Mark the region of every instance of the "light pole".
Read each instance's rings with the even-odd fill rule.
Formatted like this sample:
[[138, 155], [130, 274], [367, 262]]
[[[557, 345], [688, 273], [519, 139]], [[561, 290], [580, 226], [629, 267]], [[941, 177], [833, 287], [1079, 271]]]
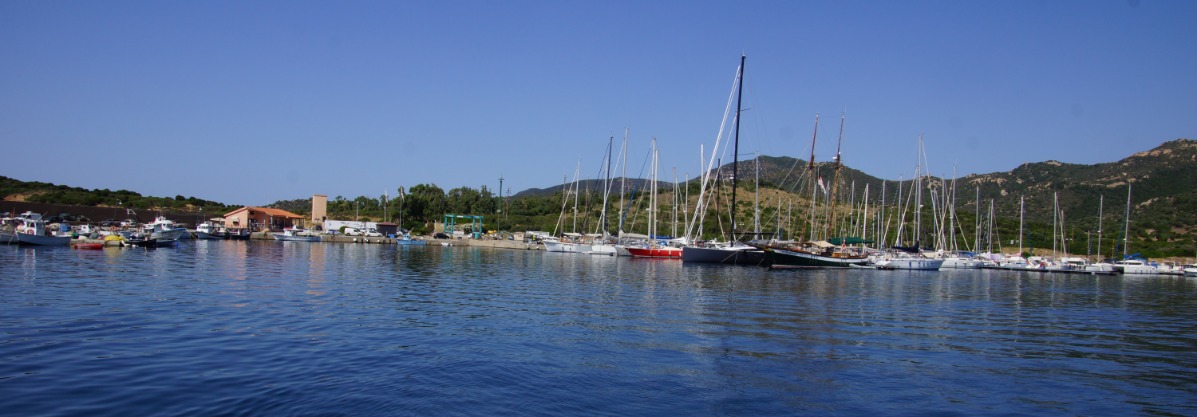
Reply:
[[499, 202], [497, 210], [496, 221], [496, 231], [501, 230], [501, 217], [503, 213], [503, 209], [502, 205], [503, 199], [503, 183], [504, 179], [502, 174], [499, 179], [500, 185], [499, 190]]

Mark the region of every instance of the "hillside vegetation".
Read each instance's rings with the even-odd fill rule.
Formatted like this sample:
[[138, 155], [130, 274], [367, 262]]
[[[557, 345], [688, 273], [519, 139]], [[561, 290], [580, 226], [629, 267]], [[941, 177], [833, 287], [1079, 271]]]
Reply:
[[89, 189], [41, 182], [26, 182], [0, 175], [0, 195], [6, 201], [24, 201], [34, 203], [45, 203], [100, 207], [119, 207], [143, 210], [155, 210], [191, 213], [196, 212], [221, 213], [234, 208], [223, 203], [179, 195], [173, 197], [160, 197], [144, 196], [139, 193], [127, 190]]

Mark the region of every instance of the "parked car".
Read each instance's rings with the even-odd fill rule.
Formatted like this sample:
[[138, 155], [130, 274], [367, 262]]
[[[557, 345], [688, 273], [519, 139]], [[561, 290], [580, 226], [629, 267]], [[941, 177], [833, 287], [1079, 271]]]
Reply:
[[365, 232], [365, 236], [370, 237], [381, 237], [384, 236], [380, 233], [374, 228], [370, 228]]
[[346, 236], [359, 236], [363, 235], [363, 232], [359, 229], [351, 227], [344, 227], [342, 232]]

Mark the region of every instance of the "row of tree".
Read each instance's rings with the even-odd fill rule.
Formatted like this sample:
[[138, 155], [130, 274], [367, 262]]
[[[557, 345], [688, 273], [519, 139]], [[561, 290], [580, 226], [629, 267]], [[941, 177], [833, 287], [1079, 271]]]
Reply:
[[77, 205], [86, 206], [99, 206], [122, 207], [142, 210], [147, 209], [186, 212], [222, 213], [234, 208], [219, 202], [178, 195], [174, 197], [162, 197], [144, 196], [134, 191], [99, 189], [93, 190], [41, 182], [26, 182], [6, 177], [0, 176], [0, 196], [21, 195], [27, 202]]

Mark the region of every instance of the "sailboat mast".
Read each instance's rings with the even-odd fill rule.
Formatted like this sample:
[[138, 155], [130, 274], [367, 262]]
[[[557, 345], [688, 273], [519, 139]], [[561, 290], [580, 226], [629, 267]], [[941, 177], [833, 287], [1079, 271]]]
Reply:
[[1023, 249], [1024, 222], [1025, 196], [1020, 196], [1020, 216], [1019, 239], [1019, 255], [1021, 256]]
[[1098, 230], [1097, 229], [1098, 236], [1098, 240], [1097, 249], [1098, 259], [1101, 260], [1101, 250], [1103, 214], [1104, 198], [1104, 193], [1099, 198], [1099, 211]]
[[673, 170], [674, 177], [673, 188], [673, 216], [672, 235], [674, 238], [678, 237], [677, 231], [679, 195], [678, 182], [676, 167], [674, 167]]
[[877, 217], [876, 226], [878, 229], [875, 234], [878, 242], [877, 248], [881, 249], [885, 244], [888, 234], [886, 207], [887, 181], [883, 180], [879, 207], [877, 211]]
[[949, 223], [950, 245], [952, 251], [958, 251], [959, 249], [956, 241], [955, 234], [956, 203], [957, 205], [956, 196], [957, 196], [956, 179], [957, 175], [955, 166], [953, 166], [953, 177], [951, 189], [951, 201], [949, 213]]
[[987, 244], [987, 252], [992, 253], [993, 241], [993, 225], [995, 220], [994, 217], [994, 201], [992, 198], [990, 202], [988, 221]]
[[[684, 174], [683, 178], [687, 178], [687, 181], [682, 183], [687, 186], [685, 188], [685, 195], [683, 200], [682, 209], [683, 228], [689, 231], [690, 221], [688, 213], [689, 192], [689, 188], [688, 179], [689, 177], [688, 172]], [[689, 240], [689, 235], [686, 235], [687, 239]]]
[[826, 228], [825, 237], [830, 238], [834, 226], [836, 210], [835, 209], [836, 200], [835, 200], [839, 174], [842, 165], [841, 160], [841, 149], [844, 126], [846, 116], [843, 112], [841, 115], [841, 123], [839, 131], [839, 136], [837, 140], [837, 149], [835, 158], [834, 173], [830, 184], [829, 207], [829, 216]]
[[[980, 212], [980, 199], [979, 184], [976, 188], [975, 203], [975, 225], [974, 246], [978, 252], [980, 251], [982, 230]], [[1021, 212], [1020, 214], [1020, 226], [1021, 224]], [[1021, 230], [1020, 232], [1020, 240], [1021, 238]]]
[[598, 234], [604, 237], [609, 234], [607, 226], [608, 226], [607, 217], [608, 198], [610, 190], [610, 185], [611, 181], [610, 176], [610, 170], [612, 153], [613, 135], [609, 139], [608, 146], [605, 157], [606, 166], [604, 169], [605, 173], [603, 190], [604, 190], [603, 202], [600, 213], [600, 218]]
[[627, 161], [627, 151], [628, 133], [629, 129], [625, 126], [625, 133], [621, 153], [623, 161], [622, 162], [621, 184], [620, 197], [620, 208], [619, 229], [618, 231], [621, 235], [624, 229], [624, 224], [626, 216], [626, 209], [624, 205], [624, 199], [627, 177], [626, 173]]
[[1058, 227], [1058, 218], [1059, 212], [1058, 197], [1058, 193], [1053, 193], [1053, 231], [1052, 242], [1053, 248], [1052, 252], [1053, 258], [1057, 258], [1057, 244], [1058, 236], [1057, 232], [1059, 228]]
[[916, 177], [915, 211], [915, 250], [921, 250], [921, 223], [922, 201], [922, 193], [923, 195], [922, 182], [923, 175], [922, 168], [922, 151], [923, 143], [922, 134], [920, 134], [918, 144], [919, 151], [918, 162], [916, 165]]
[[753, 239], [758, 239], [761, 232], [760, 213], [761, 215], [760, 206], [759, 186], [760, 172], [760, 157], [759, 153], [754, 157], [755, 165], [754, 206], [754, 234]]
[[658, 206], [658, 180], [659, 158], [659, 151], [656, 146], [656, 141], [654, 137], [653, 143], [652, 158], [652, 194], [650, 215], [652, 236], [655, 240], [658, 234], [659, 219]]
[[810, 240], [814, 241], [815, 237], [816, 193], [817, 189], [815, 168], [814, 161], [815, 147], [818, 129], [819, 119], [819, 114], [816, 112], [816, 117], [814, 131], [812, 134], [811, 154], [808, 163], [808, 170], [811, 193], [811, 198], [810, 221], [808, 226], [810, 231]]
[[734, 130], [733, 169], [731, 211], [731, 236], [734, 241], [736, 238], [737, 225], [736, 222], [736, 194], [738, 178], [738, 156], [739, 134], [741, 121], [740, 120], [742, 109], [742, 97], [745, 61], [746, 56], [742, 54], [740, 66], [740, 74], [738, 82], [736, 120]]
[[1123, 257], [1125, 258], [1128, 252], [1129, 240], [1129, 216], [1131, 205], [1131, 196], [1133, 183], [1128, 180], [1128, 193], [1126, 211], [1124, 226], [1124, 234]]
[[862, 240], [867, 240], [868, 236], [869, 191], [869, 185], [867, 182], [865, 185], [863, 199], [863, 210], [861, 214], [861, 218], [862, 224], [861, 226]]
[[578, 204], [580, 166], [580, 159], [579, 159], [576, 170], [575, 174], [574, 193], [575, 198], [573, 208], [574, 213], [573, 220], [573, 232], [577, 233]]

